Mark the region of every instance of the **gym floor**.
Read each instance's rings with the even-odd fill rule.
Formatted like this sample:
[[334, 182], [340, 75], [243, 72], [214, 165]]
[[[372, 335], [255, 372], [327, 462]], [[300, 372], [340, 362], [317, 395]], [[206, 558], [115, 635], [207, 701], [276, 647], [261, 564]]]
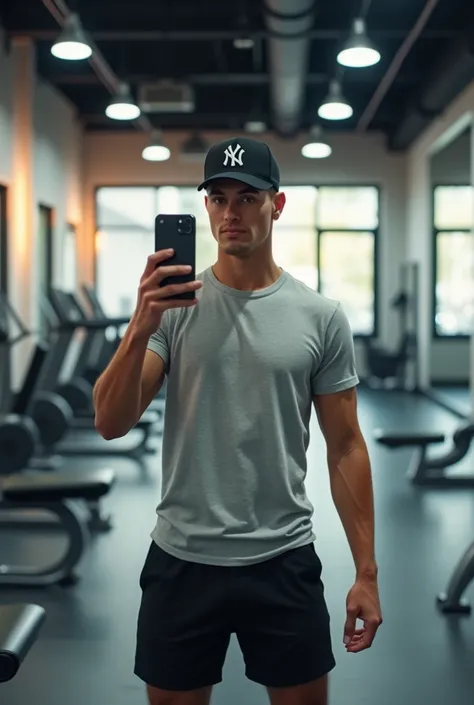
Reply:
[[[470, 617], [445, 617], [436, 610], [435, 597], [444, 587], [454, 565], [474, 536], [474, 490], [415, 490], [403, 476], [411, 455], [409, 451], [390, 452], [371, 441], [374, 427], [440, 430], [450, 434], [460, 422], [452, 415], [425, 398], [399, 393], [359, 389], [359, 404], [361, 424], [369, 446], [373, 469], [377, 517], [377, 555], [384, 622], [371, 650], [357, 655], [346, 654], [342, 642], [346, 595], [354, 579], [353, 563], [341, 524], [330, 497], [323, 442], [313, 413], [311, 445], [308, 454], [307, 491], [315, 509], [314, 523], [332, 625], [334, 647], [338, 664], [331, 677], [331, 705], [415, 705], [419, 703], [472, 705], [474, 689], [474, 614]], [[81, 566], [82, 579], [74, 588], [50, 588], [42, 590], [0, 588], [0, 602], [35, 601], [47, 609], [47, 620], [39, 638], [15, 680], [1, 687], [2, 702], [12, 705], [31, 703], [38, 705], [105, 705], [145, 705], [144, 687], [133, 674], [136, 617], [140, 598], [138, 578], [148, 548], [159, 494], [160, 457], [150, 457], [146, 473], [130, 460], [70, 460], [71, 466], [107, 465], [116, 469], [119, 480], [106, 506], [114, 518], [114, 530], [95, 539]], [[245, 679], [243, 660], [234, 636], [226, 660], [222, 682], [215, 689], [212, 705], [264, 705], [268, 700], [263, 688]], [[5, 532], [0, 537], [0, 556], [10, 558], [21, 550], [36, 558], [44, 554], [45, 539], [28, 540]], [[473, 585], [465, 596], [474, 602]], [[474, 468], [471, 457], [463, 466]]]

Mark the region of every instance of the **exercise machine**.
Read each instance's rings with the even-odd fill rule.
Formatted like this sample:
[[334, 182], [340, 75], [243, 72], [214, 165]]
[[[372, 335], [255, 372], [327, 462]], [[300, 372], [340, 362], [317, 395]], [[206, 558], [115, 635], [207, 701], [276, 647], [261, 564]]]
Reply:
[[[36, 392], [54, 392], [64, 397], [73, 410], [74, 416], [70, 427], [83, 436], [77, 439], [73, 437], [57, 443], [54, 450], [62, 455], [115, 455], [131, 457], [139, 461], [145, 453], [156, 452], [156, 448], [148, 444], [152, 432], [159, 429], [159, 415], [152, 411], [145, 412], [133, 430], [138, 437], [138, 441], [130, 447], [122, 444], [103, 440], [95, 430], [94, 413], [92, 406], [92, 385], [81, 377], [73, 377], [62, 383], [59, 381], [65, 360], [69, 355], [75, 333], [81, 329], [86, 331], [84, 341], [88, 345], [88, 336], [104, 330], [109, 326], [109, 320], [86, 320], [74, 305], [72, 296], [57, 289], [51, 289], [49, 296], [49, 321], [53, 329], [49, 352], [36, 385]], [[41, 414], [32, 409], [31, 413], [40, 429], [43, 438], [47, 435], [50, 427], [50, 420], [47, 414]], [[93, 431], [92, 435], [86, 433]]]
[[440, 611], [445, 614], [471, 614], [471, 606], [463, 597], [464, 592], [474, 579], [474, 541], [463, 554], [456, 565], [448, 583], [446, 590], [439, 595], [437, 599], [437, 604]]
[[[21, 325], [21, 321], [14, 321], [21, 332], [15, 336], [11, 334], [7, 306], [0, 306], [0, 375], [0, 398], [3, 404], [0, 408], [0, 527], [12, 524], [16, 527], [25, 525], [33, 530], [33, 521], [25, 521], [26, 514], [17, 510], [28, 510], [31, 520], [31, 510], [44, 510], [55, 516], [54, 524], [59, 522], [69, 538], [69, 545], [63, 559], [45, 571], [31, 571], [32, 584], [42, 584], [42, 580], [51, 581], [67, 579], [71, 575], [85, 548], [87, 531], [107, 531], [111, 529], [110, 517], [101, 515], [100, 499], [109, 493], [115, 481], [115, 473], [108, 468], [89, 471], [76, 471], [56, 472], [47, 474], [32, 471], [38, 461], [34, 456], [41, 444], [39, 431], [34, 421], [26, 412], [31, 396], [35, 378], [43, 362], [47, 350], [39, 342], [34, 351], [21, 388], [16, 396], [12, 393], [10, 383], [10, 345], [23, 339], [28, 333]], [[28, 571], [0, 565], [0, 585], [12, 577], [15, 585], [28, 578]], [[70, 504], [72, 500], [82, 502], [80, 513]], [[85, 507], [88, 517], [82, 516]]]
[[451, 447], [446, 454], [433, 457], [428, 456], [428, 448], [433, 445], [443, 443], [447, 440], [445, 434], [437, 432], [388, 432], [382, 429], [376, 429], [374, 433], [374, 441], [390, 449], [409, 447], [414, 449], [414, 455], [411, 463], [408, 468], [407, 477], [414, 485], [421, 486], [446, 488], [451, 487], [474, 487], [474, 475], [451, 475], [446, 472], [447, 468], [456, 464], [467, 455], [474, 437], [474, 424], [465, 424], [453, 433]]
[[35, 604], [16, 604], [12, 605], [0, 605], [0, 684], [11, 680], [15, 677], [39, 634], [45, 620], [46, 613], [43, 607]]
[[[398, 312], [400, 335], [400, 340], [396, 349], [392, 351], [374, 343], [372, 339], [367, 337], [363, 339], [365, 350], [365, 363], [368, 370], [368, 376], [367, 383], [372, 386], [376, 380], [378, 384], [386, 384], [387, 380], [391, 380], [396, 388], [413, 391], [419, 390], [419, 378], [417, 352], [418, 342], [418, 318], [419, 278], [418, 263], [408, 262], [402, 265], [400, 271], [400, 290], [391, 303], [391, 307]], [[412, 370], [408, 369], [411, 362]]]
[[[411, 447], [415, 449], [415, 453], [407, 474], [413, 485], [434, 488], [474, 488], [474, 475], [446, 475], [446, 468], [456, 464], [466, 456], [470, 448], [474, 435], [474, 424], [465, 424], [454, 432], [451, 447], [445, 454], [434, 457], [427, 457], [427, 449], [432, 445], [444, 443], [446, 439], [444, 433], [430, 432], [423, 433], [417, 432], [386, 432], [381, 429], [375, 429], [374, 436], [376, 442], [390, 449], [406, 447]], [[438, 609], [445, 614], [470, 614], [471, 606], [463, 599], [463, 595], [468, 586], [474, 579], [474, 541], [466, 550], [457, 563], [449, 580], [445, 591], [439, 594], [437, 598]]]
[[[104, 309], [94, 288], [82, 283], [81, 288], [82, 294], [90, 310], [92, 318], [97, 318], [101, 320], [108, 320], [112, 327], [116, 319], [109, 318]], [[104, 366], [108, 363], [107, 359], [113, 355], [120, 342], [120, 334], [117, 328], [113, 339], [110, 341], [106, 339], [105, 334], [100, 353]], [[165, 376], [164, 382], [158, 394], [153, 400], [148, 409], [159, 413], [161, 420], [164, 417], [167, 381]], [[98, 361], [94, 362], [97, 366]]]
[[[101, 438], [95, 429], [93, 411], [83, 418], [76, 418], [67, 397], [59, 393], [62, 389], [56, 390], [56, 384], [58, 373], [64, 361], [62, 354], [67, 352], [63, 350], [55, 350], [44, 342], [37, 342], [34, 351], [22, 390], [15, 398], [9, 389], [10, 383], [9, 363], [10, 351], [15, 344], [31, 334], [4, 295], [0, 300], [0, 321], [8, 322], [6, 326], [1, 326], [0, 349], [0, 385], [4, 399], [3, 408], [20, 416], [22, 420], [16, 419], [16, 423], [33, 423], [37, 431], [35, 465], [45, 469], [57, 467], [59, 458], [70, 455], [85, 456], [117, 456], [131, 457], [140, 463], [143, 453], [152, 451], [146, 445], [153, 424], [156, 420], [156, 414], [151, 419], [149, 414], [136, 426], [145, 436], [139, 443], [129, 447], [108, 442]], [[76, 428], [82, 435], [74, 442], [69, 442], [70, 435]], [[20, 453], [20, 444], [10, 444], [10, 455]], [[18, 335], [12, 335], [9, 330], [13, 326], [19, 331]], [[13, 431], [9, 430], [7, 436], [11, 439]], [[5, 440], [3, 451], [7, 453]]]

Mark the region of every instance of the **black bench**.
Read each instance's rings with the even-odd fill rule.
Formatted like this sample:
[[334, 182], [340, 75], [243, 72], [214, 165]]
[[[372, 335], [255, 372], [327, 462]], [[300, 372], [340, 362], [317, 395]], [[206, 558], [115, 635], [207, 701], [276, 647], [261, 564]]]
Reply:
[[65, 532], [68, 543], [63, 555], [50, 566], [40, 567], [0, 565], [0, 585], [44, 586], [55, 584], [66, 586], [75, 584], [77, 580], [74, 570], [83, 556], [89, 537], [88, 521], [90, 517], [84, 515], [85, 505], [89, 509], [110, 491], [115, 481], [115, 472], [109, 468], [94, 471], [68, 472], [43, 475], [26, 473], [7, 477], [0, 486], [1, 497], [0, 504], [0, 526], [13, 524], [18, 527], [31, 527], [37, 520], [35, 512], [48, 512], [57, 518], [57, 527]]
[[468, 424], [455, 431], [452, 440], [452, 447], [443, 455], [436, 457], [428, 457], [427, 453], [430, 446], [446, 442], [446, 435], [440, 432], [419, 432], [415, 431], [393, 432], [388, 432], [382, 429], [376, 429], [374, 433], [374, 441], [390, 449], [410, 447], [416, 451], [407, 475], [413, 484], [435, 487], [474, 487], [474, 475], [446, 475], [446, 468], [460, 461], [467, 454], [474, 435], [474, 425]]
[[0, 606], [0, 683], [7, 682], [14, 678], [37, 637], [45, 618], [45, 611], [42, 607], [32, 604], [20, 604], [18, 605], [8, 605]]

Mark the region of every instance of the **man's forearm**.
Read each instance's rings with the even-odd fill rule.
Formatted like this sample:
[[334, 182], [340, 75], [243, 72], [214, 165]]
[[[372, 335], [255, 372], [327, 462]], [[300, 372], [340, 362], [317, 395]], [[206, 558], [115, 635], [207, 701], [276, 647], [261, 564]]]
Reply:
[[357, 578], [377, 578], [377, 570], [374, 543], [374, 511], [373, 490], [369, 456], [365, 444], [361, 443], [347, 453], [336, 458], [328, 459], [332, 497], [345, 531], [355, 563]]

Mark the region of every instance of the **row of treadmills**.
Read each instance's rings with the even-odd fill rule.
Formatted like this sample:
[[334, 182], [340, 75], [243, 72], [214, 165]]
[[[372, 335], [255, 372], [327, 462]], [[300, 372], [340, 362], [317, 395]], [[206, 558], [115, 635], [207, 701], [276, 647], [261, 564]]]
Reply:
[[[106, 442], [95, 430], [92, 396], [94, 382], [107, 364], [120, 341], [120, 334], [129, 317], [113, 318], [106, 316], [93, 290], [83, 286], [81, 300], [77, 295], [52, 288], [42, 302], [42, 338], [32, 334], [5, 296], [0, 297], [0, 529], [21, 528], [24, 536], [33, 535], [38, 526], [60, 532], [68, 539], [63, 554], [52, 564], [40, 567], [21, 564], [21, 555], [15, 565], [5, 564], [0, 552], [0, 585], [19, 586], [74, 585], [78, 579], [76, 570], [93, 533], [111, 530], [111, 518], [104, 516], [101, 501], [112, 491], [116, 478], [116, 471], [108, 467], [84, 468], [84, 462], [75, 470], [73, 457], [100, 456], [132, 457], [141, 471], [147, 454], [157, 452], [162, 434], [165, 398], [164, 387], [137, 425], [125, 438]], [[12, 361], [19, 346], [27, 339], [31, 341], [29, 362], [19, 390], [14, 393], [11, 388]]]
[[[5, 296], [0, 296], [0, 530], [14, 527], [34, 531], [36, 526], [46, 524], [45, 511], [50, 516], [48, 527], [63, 532], [67, 538], [67, 547], [62, 556], [51, 565], [39, 568], [19, 565], [12, 566], [3, 564], [0, 548], [0, 585], [19, 586], [74, 585], [78, 578], [75, 570], [85, 551], [92, 533], [111, 530], [111, 519], [103, 516], [99, 501], [111, 492], [116, 478], [115, 470], [107, 468], [75, 471], [73, 456], [123, 456], [133, 458], [140, 467], [146, 454], [156, 452], [163, 424], [165, 387], [126, 439], [105, 442], [95, 430], [92, 402], [92, 391], [95, 381], [110, 359], [120, 341], [120, 331], [129, 318], [112, 319], [105, 314], [93, 289], [82, 287], [82, 300], [74, 294], [52, 288], [42, 301], [42, 330], [47, 332], [46, 340], [33, 336]], [[10, 680], [15, 676], [37, 637], [45, 618], [45, 609], [37, 604], [0, 605], [0, 684]], [[28, 338], [31, 342], [31, 356], [20, 389], [14, 393], [12, 389], [12, 360], [20, 344]]]

